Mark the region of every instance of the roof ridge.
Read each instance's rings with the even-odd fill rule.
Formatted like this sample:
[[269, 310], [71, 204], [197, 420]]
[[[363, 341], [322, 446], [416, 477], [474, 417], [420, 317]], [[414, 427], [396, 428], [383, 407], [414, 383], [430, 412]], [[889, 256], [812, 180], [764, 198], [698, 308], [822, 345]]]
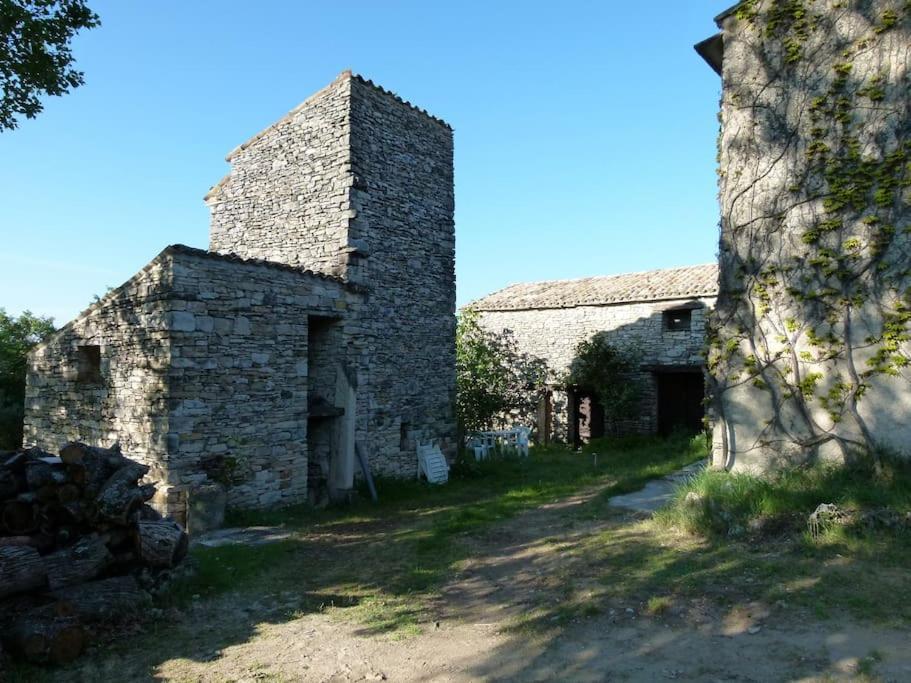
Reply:
[[479, 310], [519, 310], [565, 308], [592, 305], [613, 305], [627, 303], [681, 299], [717, 295], [718, 289], [717, 279], [718, 267], [717, 262], [692, 265], [570, 279], [519, 283], [514, 283], [469, 303], [467, 307]]

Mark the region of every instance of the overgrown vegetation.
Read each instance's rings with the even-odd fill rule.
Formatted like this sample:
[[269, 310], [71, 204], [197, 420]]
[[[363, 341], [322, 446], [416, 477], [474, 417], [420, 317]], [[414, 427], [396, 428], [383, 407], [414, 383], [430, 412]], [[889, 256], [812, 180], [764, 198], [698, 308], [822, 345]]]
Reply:
[[[725, 137], [721, 174], [722, 196], [731, 202], [723, 208], [723, 233], [731, 248], [722, 267], [727, 288], [710, 331], [710, 388], [716, 417], [725, 420], [723, 394], [748, 384], [762, 391], [755, 399], [764, 409], [755, 443], [740, 446], [809, 453], [830, 441], [848, 458], [854, 450], [874, 451], [875, 438], [859, 405], [899, 381], [896, 391], [906, 391], [911, 318], [911, 272], [907, 268], [908, 190], [911, 185], [911, 142], [904, 104], [906, 90], [894, 72], [870, 70], [869, 54], [881, 53], [888, 64], [890, 33], [911, 23], [911, 3], [881, 12], [854, 4], [810, 3], [800, 0], [749, 0], [738, 5], [736, 17], [746, 23], [739, 37], [750, 45], [750, 62], [758, 71], [752, 78], [732, 79], [725, 87], [725, 116], [738, 117], [729, 130], [752, 132]], [[759, 177], [744, 173], [740, 161], [767, 157], [770, 164]], [[769, 138], [781, 146], [774, 159], [767, 154]], [[765, 185], [773, 177], [781, 189]]]
[[478, 312], [465, 308], [459, 313], [456, 336], [456, 363], [457, 381], [456, 414], [462, 432], [493, 428], [498, 417], [511, 413], [521, 416], [533, 415], [544, 393], [548, 367], [543, 360], [520, 351], [514, 335], [507, 330], [495, 334], [483, 329], [478, 323]]
[[17, 317], [9, 316], [4, 309], [0, 308], [0, 449], [13, 449], [21, 446], [26, 374], [26, 355], [31, 348], [54, 331], [52, 318], [35, 316], [27, 310]]
[[[671, 505], [659, 512], [656, 518], [660, 523], [712, 538], [742, 537], [752, 533], [800, 536], [806, 531], [808, 518], [820, 504], [832, 504], [844, 512], [889, 511], [897, 514], [888, 519], [896, 519], [911, 511], [911, 461], [880, 455], [878, 462], [870, 458], [860, 459], [847, 466], [822, 463], [810, 466], [785, 468], [767, 477], [707, 469], [701, 472], [678, 490]], [[842, 531], [864, 535], [868, 531], [905, 531], [905, 525], [875, 529], [877, 518], [859, 516], [856, 524], [848, 523]]]
[[620, 347], [611, 343], [607, 332], [601, 332], [579, 343], [568, 374], [564, 382], [568, 385], [580, 387], [594, 392], [604, 411], [607, 424], [615, 427], [623, 421], [634, 416], [638, 408], [642, 390], [639, 380], [638, 366], [642, 355], [631, 347]]

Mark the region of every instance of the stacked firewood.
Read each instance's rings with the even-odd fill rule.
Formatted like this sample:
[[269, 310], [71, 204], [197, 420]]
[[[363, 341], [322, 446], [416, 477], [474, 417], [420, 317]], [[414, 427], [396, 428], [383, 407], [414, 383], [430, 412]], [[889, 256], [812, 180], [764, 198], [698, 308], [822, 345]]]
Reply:
[[0, 455], [0, 641], [10, 653], [33, 662], [64, 662], [79, 656], [96, 626], [141, 611], [151, 599], [135, 577], [144, 572], [172, 569], [187, 553], [187, 537], [180, 525], [165, 519], [147, 504], [156, 491], [153, 484], [139, 484], [149, 468], [125, 457], [118, 447], [105, 449], [74, 442], [65, 445], [57, 456], [35, 448]]

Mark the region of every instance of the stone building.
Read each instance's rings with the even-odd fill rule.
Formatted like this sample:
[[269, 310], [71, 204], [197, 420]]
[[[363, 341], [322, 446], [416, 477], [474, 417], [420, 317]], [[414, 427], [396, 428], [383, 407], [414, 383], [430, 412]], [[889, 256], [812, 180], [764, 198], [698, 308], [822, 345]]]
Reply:
[[576, 443], [605, 434], [604, 412], [585, 388], [565, 389], [561, 380], [569, 370], [579, 343], [601, 332], [617, 347], [636, 349], [641, 365], [642, 406], [635, 421], [622, 425], [622, 431], [642, 434], [667, 433], [679, 427], [699, 430], [703, 416], [705, 317], [714, 304], [717, 291], [717, 267], [711, 264], [638, 273], [512, 285], [468, 305], [479, 313], [479, 325], [493, 333], [511, 330], [520, 350], [547, 362], [552, 386], [536, 417], [538, 439]]
[[714, 465], [762, 472], [785, 462], [830, 458], [840, 460], [882, 449], [907, 454], [911, 445], [911, 329], [911, 79], [911, 4], [900, 0], [807, 0], [784, 3], [767, 0], [745, 0], [715, 18], [720, 32], [695, 47], [722, 78], [719, 178], [721, 211], [720, 286], [709, 366], [714, 423]]
[[406, 477], [416, 475], [415, 442], [435, 440], [450, 454], [455, 445], [453, 146], [450, 126], [361, 77], [345, 72], [286, 116], [228, 154], [231, 170], [205, 197], [211, 212], [210, 251], [177, 245], [166, 248], [133, 278], [101, 299], [29, 355], [25, 429], [26, 443], [53, 449], [71, 438], [106, 446], [118, 441], [127, 453], [153, 467], [150, 476], [162, 484], [160, 504], [179, 514], [193, 488], [215, 480], [227, 485], [229, 506], [242, 507], [282, 505], [343, 495], [353, 486], [359, 446], [374, 473]]

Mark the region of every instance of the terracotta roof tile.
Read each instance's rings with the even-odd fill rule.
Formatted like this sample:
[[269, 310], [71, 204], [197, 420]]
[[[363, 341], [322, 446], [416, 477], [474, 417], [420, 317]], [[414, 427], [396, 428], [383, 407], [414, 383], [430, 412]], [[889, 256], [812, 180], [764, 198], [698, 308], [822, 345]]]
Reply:
[[544, 309], [695, 298], [716, 296], [718, 291], [718, 268], [716, 264], [701, 265], [626, 274], [511, 285], [469, 304], [470, 308], [481, 311]]

